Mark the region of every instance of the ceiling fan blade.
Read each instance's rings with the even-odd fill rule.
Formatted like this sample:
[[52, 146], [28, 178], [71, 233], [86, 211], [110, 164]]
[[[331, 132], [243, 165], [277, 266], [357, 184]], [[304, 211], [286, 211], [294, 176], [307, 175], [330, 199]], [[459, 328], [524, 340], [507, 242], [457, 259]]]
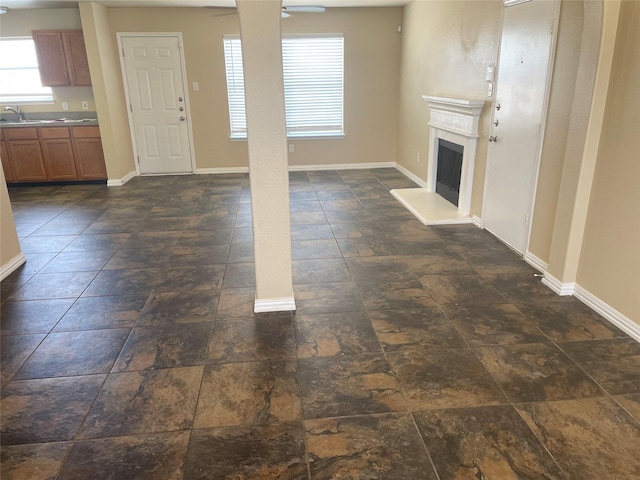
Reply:
[[323, 6], [305, 6], [299, 5], [301, 6], [293, 6], [283, 7], [282, 10], [287, 13], [293, 13], [291, 12], [300, 13], [324, 13], [327, 9]]

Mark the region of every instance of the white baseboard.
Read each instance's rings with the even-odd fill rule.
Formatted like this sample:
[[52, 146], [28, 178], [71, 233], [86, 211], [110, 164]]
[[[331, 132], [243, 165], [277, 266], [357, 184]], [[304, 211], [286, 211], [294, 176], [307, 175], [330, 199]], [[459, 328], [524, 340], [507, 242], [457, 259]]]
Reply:
[[120, 179], [111, 179], [107, 180], [107, 186], [122, 186], [128, 182], [128, 181], [137, 176], [137, 172], [136, 171], [132, 171], [130, 172]]
[[248, 167], [216, 167], [212, 168], [197, 168], [194, 173], [198, 175], [203, 174], [229, 174], [244, 173], [248, 173], [249, 171]]
[[291, 297], [264, 299], [259, 300], [255, 298], [254, 307], [254, 313], [280, 312], [281, 311], [295, 311], [296, 309], [295, 301], [293, 295]]
[[472, 223], [476, 226], [481, 229], [483, 229], [483, 223], [482, 218], [476, 215], [473, 215], [472, 218]]
[[546, 272], [548, 268], [548, 263], [542, 260], [533, 254], [531, 252], [527, 251], [524, 256], [524, 260], [532, 266], [538, 270], [542, 272]]
[[610, 322], [622, 330], [638, 342], [640, 342], [640, 326], [630, 319], [577, 284], [575, 288], [574, 296], [586, 305], [601, 315]]
[[542, 279], [542, 283], [548, 287], [557, 294], [561, 296], [570, 296], [574, 294], [575, 288], [575, 282], [571, 282], [563, 283], [552, 275], [545, 271]]
[[371, 163], [355, 163], [333, 164], [305, 165], [289, 165], [289, 171], [303, 171], [326, 170], [341, 170], [364, 169], [387, 168], [396, 168], [396, 162], [373, 162]]
[[4, 280], [7, 277], [12, 273], [18, 268], [26, 262], [26, 258], [22, 252], [14, 257], [8, 262], [0, 267], [0, 281]]
[[422, 179], [404, 167], [396, 163], [395, 165], [394, 163], [395, 168], [405, 175], [407, 177], [420, 186], [424, 188], [428, 187], [426, 181]]

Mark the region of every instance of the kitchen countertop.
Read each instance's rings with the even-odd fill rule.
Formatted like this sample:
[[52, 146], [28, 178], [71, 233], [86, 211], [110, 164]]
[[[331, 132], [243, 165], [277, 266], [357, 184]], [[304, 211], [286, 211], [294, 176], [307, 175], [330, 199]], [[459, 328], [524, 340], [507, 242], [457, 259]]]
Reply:
[[11, 113], [4, 114], [0, 116], [0, 128], [15, 128], [38, 127], [63, 126], [67, 127], [72, 126], [97, 126], [98, 122], [96, 112], [52, 112], [48, 113], [25, 113], [26, 121], [21, 122], [17, 120], [16, 115]]

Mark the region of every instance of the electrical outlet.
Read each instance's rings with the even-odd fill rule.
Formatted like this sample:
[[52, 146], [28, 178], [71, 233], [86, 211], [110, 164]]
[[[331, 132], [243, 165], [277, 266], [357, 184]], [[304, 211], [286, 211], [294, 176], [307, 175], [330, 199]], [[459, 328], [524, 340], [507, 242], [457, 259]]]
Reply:
[[64, 101], [61, 103], [63, 111], [68, 111], [69, 109], [68, 102]]
[[82, 101], [82, 109], [84, 110], [88, 110], [89, 108], [88, 102], [86, 101]]
[[417, 163], [420, 163], [421, 157], [421, 155], [419, 151], [417, 154]]
[[290, 153], [294, 153], [295, 149], [295, 148], [294, 144], [289, 144], [289, 151]]
[[199, 84], [198, 82], [194, 82], [193, 81], [192, 86], [193, 91], [199, 91]]

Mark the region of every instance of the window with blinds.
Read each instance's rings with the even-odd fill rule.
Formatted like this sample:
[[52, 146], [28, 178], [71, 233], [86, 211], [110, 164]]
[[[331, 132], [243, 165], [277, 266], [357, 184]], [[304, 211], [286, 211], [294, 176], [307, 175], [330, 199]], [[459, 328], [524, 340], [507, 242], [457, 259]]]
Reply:
[[[282, 37], [284, 87], [287, 137], [315, 137], [343, 135], [343, 94], [344, 62], [343, 47], [344, 43], [342, 35], [291, 35]], [[225, 60], [231, 130], [231, 138], [246, 138], [247, 133], [245, 116], [244, 91], [241, 44], [239, 36], [224, 36]]]

